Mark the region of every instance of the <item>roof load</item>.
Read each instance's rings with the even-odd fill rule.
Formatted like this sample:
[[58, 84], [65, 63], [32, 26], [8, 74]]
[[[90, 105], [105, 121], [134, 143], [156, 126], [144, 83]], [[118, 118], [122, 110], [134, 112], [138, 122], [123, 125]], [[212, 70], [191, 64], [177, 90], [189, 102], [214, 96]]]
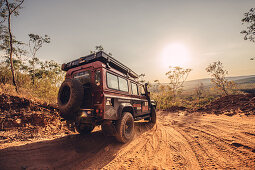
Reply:
[[67, 71], [72, 68], [90, 63], [97, 61], [100, 61], [109, 66], [127, 75], [128, 75], [133, 78], [138, 78], [138, 74], [133, 71], [129, 68], [112, 57], [106, 53], [102, 51], [100, 51], [95, 53], [94, 53], [80, 58], [76, 60], [74, 60], [70, 62], [62, 64], [62, 69], [63, 71]]

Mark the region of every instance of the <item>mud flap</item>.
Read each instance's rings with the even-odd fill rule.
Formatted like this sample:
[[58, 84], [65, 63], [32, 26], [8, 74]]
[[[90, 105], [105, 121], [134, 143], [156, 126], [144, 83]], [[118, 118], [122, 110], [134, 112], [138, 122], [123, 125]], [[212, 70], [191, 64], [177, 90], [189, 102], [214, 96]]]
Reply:
[[76, 132], [75, 127], [75, 122], [73, 121], [66, 121], [66, 125], [68, 129], [69, 130], [73, 132]]
[[102, 131], [105, 136], [115, 136], [117, 132], [116, 129], [116, 128], [112, 121], [109, 121], [107, 120], [103, 122], [101, 126]]

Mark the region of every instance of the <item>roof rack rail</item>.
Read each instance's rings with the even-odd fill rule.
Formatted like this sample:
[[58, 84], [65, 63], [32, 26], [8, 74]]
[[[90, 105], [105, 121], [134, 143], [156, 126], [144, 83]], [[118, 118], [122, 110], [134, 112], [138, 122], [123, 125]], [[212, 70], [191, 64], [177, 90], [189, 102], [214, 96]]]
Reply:
[[62, 64], [62, 69], [63, 71], [67, 71], [72, 68], [83, 65], [89, 63], [97, 61], [100, 61], [104, 63], [109, 65], [111, 67], [127, 75], [128, 75], [133, 78], [138, 78], [138, 74], [133, 71], [129, 68], [112, 57], [106, 53], [102, 51], [101, 51], [94, 53], [80, 58], [76, 60], [74, 60], [70, 62]]

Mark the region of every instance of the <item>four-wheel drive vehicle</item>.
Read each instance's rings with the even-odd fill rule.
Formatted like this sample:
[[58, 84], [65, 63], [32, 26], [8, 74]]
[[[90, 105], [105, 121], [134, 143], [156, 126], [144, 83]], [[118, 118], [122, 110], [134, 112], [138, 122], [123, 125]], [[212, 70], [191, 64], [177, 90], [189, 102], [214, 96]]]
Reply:
[[151, 101], [149, 93], [147, 89], [147, 85], [143, 85], [136, 81], [138, 75], [130, 69], [115, 59], [104, 52], [100, 51], [62, 65], [62, 70], [66, 71], [66, 77], [59, 90], [58, 99], [58, 103], [61, 116], [66, 120], [73, 123], [77, 131], [82, 134], [90, 133], [96, 125], [100, 125], [104, 134], [115, 136], [118, 141], [125, 143], [132, 139], [134, 134], [134, 121], [144, 119], [153, 125], [156, 123], [156, 114], [155, 110], [156, 106], [155, 102]]

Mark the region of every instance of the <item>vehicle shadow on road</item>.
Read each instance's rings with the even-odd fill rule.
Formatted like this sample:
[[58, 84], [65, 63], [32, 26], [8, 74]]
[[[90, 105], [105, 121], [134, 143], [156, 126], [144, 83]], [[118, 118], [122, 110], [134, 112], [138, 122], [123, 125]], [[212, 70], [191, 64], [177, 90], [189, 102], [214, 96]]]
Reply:
[[[68, 169], [78, 169], [90, 168], [95, 169], [102, 168], [115, 158], [119, 150], [123, 147], [127, 146], [129, 143], [125, 144], [121, 144], [116, 141], [114, 137], [105, 137], [101, 131], [96, 131], [89, 135], [83, 135], [75, 134], [48, 141], [44, 141], [28, 144], [21, 146], [12, 147], [0, 150], [0, 165], [1, 169]], [[148, 125], [148, 123], [142, 122], [135, 122], [136, 126], [137, 136], [149, 130], [152, 126]]]

